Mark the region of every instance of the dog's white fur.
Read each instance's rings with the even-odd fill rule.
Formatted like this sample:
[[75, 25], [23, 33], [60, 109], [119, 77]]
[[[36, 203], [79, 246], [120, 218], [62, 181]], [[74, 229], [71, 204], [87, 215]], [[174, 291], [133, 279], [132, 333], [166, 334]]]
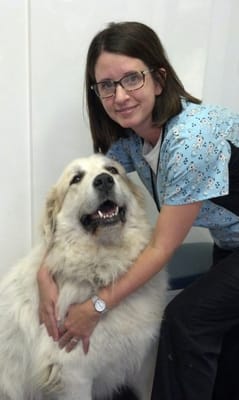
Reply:
[[[85, 355], [80, 341], [74, 350], [67, 354], [64, 349], [60, 350], [57, 343], [48, 336], [45, 327], [39, 324], [38, 313], [39, 302], [36, 275], [44, 255], [48, 251], [46, 262], [59, 287], [59, 310], [62, 321], [70, 304], [84, 301], [98, 292], [101, 286], [109, 285], [127, 270], [148, 242], [151, 230], [146, 220], [141, 195], [138, 188], [128, 179], [123, 168], [119, 164], [100, 155], [94, 155], [81, 159], [75, 160], [67, 167], [47, 198], [43, 229], [44, 233], [40, 244], [24, 259], [5, 276], [0, 285], [0, 400], [34, 400], [38, 399], [91, 400], [93, 395], [98, 398], [110, 394], [122, 384], [129, 383], [135, 387], [140, 399], [146, 399], [150, 396], [146, 380], [148, 367], [146, 359], [152, 346], [158, 335], [165, 301], [166, 285], [166, 274], [162, 272], [122, 302], [117, 307], [103, 315], [91, 336], [89, 353]], [[108, 196], [121, 207], [126, 207], [126, 213], [119, 222], [112, 211], [106, 211], [106, 218], [101, 218], [99, 213], [94, 216], [103, 222], [99, 225], [82, 227], [81, 216], [93, 213]], [[106, 187], [106, 191], [94, 180], [100, 176], [109, 177], [112, 187]], [[111, 218], [116, 218], [115, 223], [110, 223]]]

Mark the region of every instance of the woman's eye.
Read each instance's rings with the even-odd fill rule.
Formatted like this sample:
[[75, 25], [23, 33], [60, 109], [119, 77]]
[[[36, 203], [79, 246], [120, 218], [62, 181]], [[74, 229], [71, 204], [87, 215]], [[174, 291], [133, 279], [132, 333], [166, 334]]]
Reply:
[[126, 75], [125, 81], [126, 79], [127, 84], [134, 84], [139, 82], [141, 78], [141, 75], [138, 73], [136, 72], [131, 74], [127, 76]]
[[70, 185], [79, 183], [82, 179], [83, 178], [83, 174], [81, 173], [79, 173], [75, 175], [70, 182]]
[[111, 80], [107, 80], [100, 83], [100, 88], [103, 90], [111, 89], [114, 85], [112, 81]]

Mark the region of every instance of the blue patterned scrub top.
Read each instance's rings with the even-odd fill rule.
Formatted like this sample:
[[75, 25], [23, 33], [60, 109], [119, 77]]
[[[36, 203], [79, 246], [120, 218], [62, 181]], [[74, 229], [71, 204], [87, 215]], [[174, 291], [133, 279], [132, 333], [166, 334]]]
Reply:
[[157, 172], [154, 185], [150, 168], [142, 154], [143, 145], [142, 139], [130, 130], [127, 138], [120, 138], [110, 148], [107, 155], [123, 164], [127, 172], [137, 171], [138, 175], [157, 203], [159, 208], [163, 205], [182, 205], [202, 200], [202, 206], [199, 214], [193, 225], [204, 227], [209, 229], [216, 244], [220, 247], [227, 249], [239, 247], [239, 114], [234, 114], [230, 110], [216, 106], [200, 104], [195, 104], [182, 100], [183, 109], [180, 114], [170, 119], [164, 127], [164, 138], [161, 145]]

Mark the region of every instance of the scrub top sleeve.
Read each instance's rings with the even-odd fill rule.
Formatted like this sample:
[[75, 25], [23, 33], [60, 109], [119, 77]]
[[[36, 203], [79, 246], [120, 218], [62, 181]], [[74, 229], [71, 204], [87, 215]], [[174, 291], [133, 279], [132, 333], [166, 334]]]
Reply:
[[136, 169], [135, 168], [131, 158], [123, 140], [119, 139], [111, 146], [107, 153], [106, 156], [115, 160], [123, 165], [127, 173], [132, 172]]
[[216, 137], [206, 130], [200, 131], [196, 134], [189, 135], [179, 140], [176, 146], [172, 146], [168, 152], [168, 159], [167, 166], [162, 166], [165, 170], [161, 194], [162, 203], [170, 205], [181, 205], [221, 196], [228, 194], [229, 184], [228, 164], [230, 159], [231, 150], [228, 141], [221, 137]]

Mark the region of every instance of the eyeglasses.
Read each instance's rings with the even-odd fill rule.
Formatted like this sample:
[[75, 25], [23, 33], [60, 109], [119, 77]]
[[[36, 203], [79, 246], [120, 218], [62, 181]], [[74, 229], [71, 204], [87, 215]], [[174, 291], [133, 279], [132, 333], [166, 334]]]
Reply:
[[103, 99], [115, 96], [116, 92], [116, 89], [118, 84], [124, 89], [128, 92], [137, 90], [143, 87], [145, 82], [145, 74], [146, 74], [153, 71], [153, 69], [149, 69], [144, 71], [134, 72], [128, 74], [120, 79], [121, 80], [116, 81], [109, 79], [104, 80], [91, 85], [91, 89], [94, 90], [97, 96]]

